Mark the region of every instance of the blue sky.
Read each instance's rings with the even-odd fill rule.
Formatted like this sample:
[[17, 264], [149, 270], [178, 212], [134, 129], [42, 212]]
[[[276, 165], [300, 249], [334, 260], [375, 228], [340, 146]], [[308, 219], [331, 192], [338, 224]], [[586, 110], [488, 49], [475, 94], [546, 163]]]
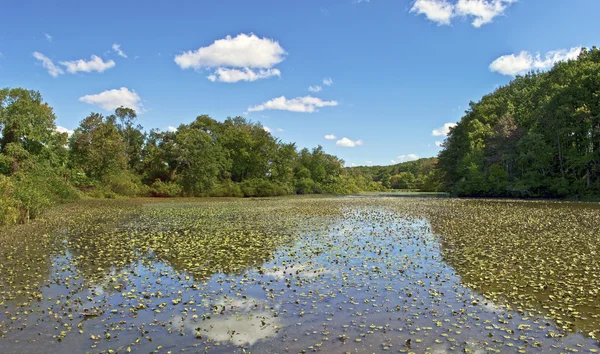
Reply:
[[219, 121], [237, 114], [262, 123], [284, 142], [296, 142], [299, 147], [323, 146], [325, 150], [344, 159], [348, 165], [384, 164], [420, 157], [435, 156], [439, 150], [436, 142], [444, 141], [444, 125], [458, 121], [471, 100], [475, 100], [527, 69], [547, 69], [552, 63], [576, 56], [579, 46], [590, 47], [598, 44], [600, 29], [600, 0], [432, 0], [180, 1], [32, 1], [22, 0], [3, 3], [0, 15], [0, 87], [22, 87], [41, 91], [45, 100], [54, 107], [58, 125], [72, 130], [92, 111], [107, 114], [118, 103], [140, 109], [139, 121], [146, 129], [175, 127], [193, 120], [197, 115], [208, 114]]

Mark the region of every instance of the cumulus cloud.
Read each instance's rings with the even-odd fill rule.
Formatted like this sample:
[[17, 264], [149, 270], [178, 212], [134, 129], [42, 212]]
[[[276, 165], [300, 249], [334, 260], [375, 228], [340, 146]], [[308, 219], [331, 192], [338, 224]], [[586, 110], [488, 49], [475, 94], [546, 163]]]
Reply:
[[397, 157], [397, 161], [401, 162], [405, 162], [412, 161], [419, 159], [419, 156], [415, 154], [407, 154], [405, 155], [401, 155]]
[[111, 111], [121, 106], [134, 109], [137, 112], [142, 112], [141, 98], [136, 92], [125, 87], [121, 87], [120, 89], [107, 90], [97, 94], [87, 95], [79, 98], [79, 101], [100, 106], [103, 110]]
[[505, 75], [513, 76], [523, 74], [536, 69], [541, 70], [545, 70], [549, 69], [558, 62], [565, 61], [577, 58], [581, 51], [582, 47], [574, 47], [570, 49], [562, 49], [548, 52], [542, 57], [540, 53], [534, 55], [527, 51], [522, 51], [517, 55], [513, 54], [501, 56], [492, 62], [489, 67], [490, 70]]
[[472, 25], [477, 28], [485, 24], [491, 23], [495, 17], [503, 15], [509, 6], [517, 0], [459, 0], [455, 4], [445, 0], [416, 0], [410, 10], [411, 13], [415, 13], [419, 15], [424, 15], [431, 21], [441, 25], [450, 25], [454, 17], [464, 17], [473, 18]]
[[263, 126], [263, 129], [268, 132], [270, 133], [275, 132], [282, 132], [285, 130], [281, 128], [276, 128], [272, 129], [266, 126]]
[[319, 98], [309, 96], [293, 98], [288, 100], [284, 95], [270, 100], [262, 104], [248, 108], [249, 113], [250, 112], [269, 110], [282, 110], [294, 112], [306, 112], [310, 113], [315, 112], [318, 108], [330, 106], [338, 106], [338, 101], [325, 101]]
[[310, 92], [316, 92], [314, 93], [322, 91], [322, 86], [318, 85], [314, 85], [316, 86], [309, 86], [308, 89]]
[[276, 69], [261, 69], [256, 71], [249, 68], [239, 69], [218, 68], [215, 72], [207, 77], [210, 81], [214, 82], [217, 81], [221, 82], [234, 83], [240, 81], [254, 81], [274, 76], [280, 76], [281, 74], [280, 70]]
[[435, 141], [435, 145], [438, 147], [441, 147], [443, 145], [443, 141]]
[[373, 161], [369, 160], [365, 162], [370, 165], [373, 164]]
[[458, 124], [450, 122], [448, 123], [446, 123], [441, 127], [432, 131], [432, 136], [447, 136], [449, 133], [451, 128], [455, 127]]
[[68, 129], [61, 126], [56, 126], [55, 131], [59, 133], [67, 133], [69, 137], [74, 133], [74, 130]]
[[48, 72], [52, 77], [56, 77], [64, 73], [64, 71], [59, 67], [54, 64], [53, 61], [41, 53], [37, 52], [33, 52], [33, 54], [34, 58], [40, 61], [41, 61], [42, 65]]
[[343, 138], [339, 140], [336, 142], [336, 146], [343, 147], [347, 147], [352, 148], [363, 145], [363, 141], [361, 140], [352, 140], [346, 137], [343, 137]]
[[431, 21], [438, 23], [438, 25], [449, 25], [454, 14], [454, 5], [449, 3], [445, 0], [416, 0], [410, 10], [411, 13], [415, 13], [419, 15], [424, 15]]
[[95, 55], [92, 55], [90, 60], [86, 61], [82, 59], [74, 61], [63, 61], [59, 63], [64, 66], [68, 72], [74, 74], [78, 72], [90, 72], [94, 71], [98, 72], [102, 72], [106, 70], [115, 66], [115, 63], [112, 59], [104, 63], [103, 59]]
[[459, 0], [456, 6], [456, 12], [462, 16], [470, 16], [474, 17], [472, 24], [474, 27], [478, 28], [485, 24], [492, 22], [494, 18], [500, 15], [504, 15], [505, 10], [513, 3], [517, 0]]
[[327, 134], [326, 136], [325, 134], [325, 139], [329, 140], [333, 140], [337, 138], [334, 134]]
[[322, 82], [324, 86], [329, 86], [333, 85], [333, 79], [332, 81], [331, 77], [327, 77], [325, 78], [324, 78]]
[[168, 132], [176, 132], [178, 129], [177, 128], [172, 126], [168, 126], [167, 129]]
[[113, 51], [117, 53], [117, 55], [122, 56], [120, 57], [126, 58], [128, 57], [120, 48], [121, 45], [116, 43], [115, 42], [112, 46]]
[[[174, 61], [181, 69], [208, 69], [217, 68], [214, 74], [207, 77], [212, 81], [233, 82], [242, 81], [251, 81], [280, 75], [280, 71], [272, 68], [284, 60], [286, 53], [276, 40], [265, 38], [261, 38], [253, 34], [242, 34], [233, 37], [229, 36], [215, 41], [210, 45], [196, 50], [191, 50], [175, 56]], [[251, 69], [264, 69], [257, 72]], [[225, 78], [219, 81], [221, 77]], [[235, 80], [232, 78], [240, 78]]]

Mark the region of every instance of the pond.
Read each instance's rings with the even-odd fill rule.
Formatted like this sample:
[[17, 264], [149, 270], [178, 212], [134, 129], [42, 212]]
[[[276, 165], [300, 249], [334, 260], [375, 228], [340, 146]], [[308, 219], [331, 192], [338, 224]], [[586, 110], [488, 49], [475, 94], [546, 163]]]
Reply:
[[259, 199], [199, 199], [107, 201], [90, 201], [53, 208], [44, 219], [0, 232], [0, 353], [88, 352], [93, 353], [149, 352], [278, 353], [282, 352], [373, 353], [386, 351], [411, 353], [564, 352], [598, 352], [600, 341], [600, 210], [599, 204], [369, 196], [365, 197], [294, 197]]

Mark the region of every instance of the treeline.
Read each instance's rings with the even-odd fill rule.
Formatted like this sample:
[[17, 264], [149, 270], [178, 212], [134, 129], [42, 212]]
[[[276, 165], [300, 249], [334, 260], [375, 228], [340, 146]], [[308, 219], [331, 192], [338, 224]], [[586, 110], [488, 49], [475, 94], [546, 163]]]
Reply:
[[417, 190], [427, 192], [432, 192], [441, 191], [442, 186], [437, 167], [438, 158], [424, 158], [416, 160], [397, 164], [389, 166], [361, 166], [348, 168], [348, 173], [353, 176], [361, 177], [379, 184], [385, 189], [410, 190]]
[[600, 196], [600, 50], [595, 47], [590, 50], [584, 49], [576, 60], [558, 63], [550, 71], [542, 73], [536, 72], [517, 77], [507, 85], [484, 97], [477, 103], [472, 103], [458, 125], [452, 129], [439, 156], [439, 171], [445, 188], [461, 196], [542, 197], [566, 197], [583, 198]]
[[40, 93], [19, 88], [0, 90], [0, 224], [22, 222], [39, 214], [44, 208], [55, 203], [74, 200], [86, 196], [100, 198], [144, 196], [168, 197], [185, 196], [227, 196], [240, 197], [319, 193], [343, 194], [384, 189], [381, 183], [347, 173], [343, 166], [344, 161], [323, 151], [322, 147], [299, 150], [294, 143], [284, 143], [274, 137], [259, 124], [238, 117], [219, 122], [205, 115], [199, 116], [192, 123], [180, 125], [175, 131], [152, 130], [146, 133], [136, 122], [137, 116], [134, 110], [122, 107], [106, 117], [95, 112], [84, 118], [71, 136], [56, 131], [54, 110], [43, 101]]

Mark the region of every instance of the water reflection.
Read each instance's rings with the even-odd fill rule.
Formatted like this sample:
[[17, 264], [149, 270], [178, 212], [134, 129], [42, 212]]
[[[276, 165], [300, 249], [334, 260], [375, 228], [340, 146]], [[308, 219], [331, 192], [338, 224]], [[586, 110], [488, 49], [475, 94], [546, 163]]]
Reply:
[[[2, 273], [24, 281], [18, 285], [2, 279], [0, 303], [7, 310], [0, 317], [3, 351], [13, 352], [158, 351], [205, 351], [229, 353], [242, 348], [251, 352], [320, 351], [329, 353], [362, 352], [510, 352], [516, 351], [561, 352], [571, 348], [594, 349], [598, 342], [588, 333], [566, 335], [557, 312], [552, 312], [546, 295], [513, 281], [516, 275], [515, 264], [531, 272], [533, 263], [513, 261], [510, 269], [499, 266], [511, 256], [498, 233], [510, 231], [510, 239], [522, 248], [528, 245], [516, 230], [527, 232], [543, 227], [534, 223], [522, 224], [505, 208], [484, 202], [476, 208], [467, 202], [449, 199], [351, 198], [261, 200], [260, 207], [253, 201], [151, 204], [120, 220], [70, 226], [68, 231], [46, 235], [47, 243], [26, 250], [26, 243], [0, 247]], [[597, 320], [597, 306], [579, 312], [584, 322], [573, 322], [576, 329], [586, 329]], [[33, 278], [23, 261], [13, 267], [10, 259], [20, 254], [28, 254], [27, 259], [40, 259]], [[24, 290], [40, 295], [33, 301], [17, 303], [15, 295]], [[580, 234], [596, 216], [588, 214], [571, 230]], [[571, 235], [590, 248], [589, 236]], [[542, 269], [551, 265], [555, 255], [546, 254]], [[476, 212], [493, 211], [499, 222]], [[560, 223], [557, 228], [547, 228], [545, 233], [566, 231]], [[492, 234], [499, 240], [490, 244], [482, 237]], [[535, 221], [535, 214], [522, 213]], [[596, 300], [589, 297], [580, 302]]]
[[283, 324], [274, 310], [268, 311], [269, 307], [259, 300], [254, 298], [238, 299], [228, 299], [224, 298], [214, 304], [214, 311], [209, 315], [204, 314], [201, 319], [196, 315], [186, 317], [174, 316], [173, 323], [174, 327], [183, 327], [190, 334], [199, 339], [206, 337], [217, 342], [228, 342], [237, 346], [250, 346], [261, 340], [274, 338]]

